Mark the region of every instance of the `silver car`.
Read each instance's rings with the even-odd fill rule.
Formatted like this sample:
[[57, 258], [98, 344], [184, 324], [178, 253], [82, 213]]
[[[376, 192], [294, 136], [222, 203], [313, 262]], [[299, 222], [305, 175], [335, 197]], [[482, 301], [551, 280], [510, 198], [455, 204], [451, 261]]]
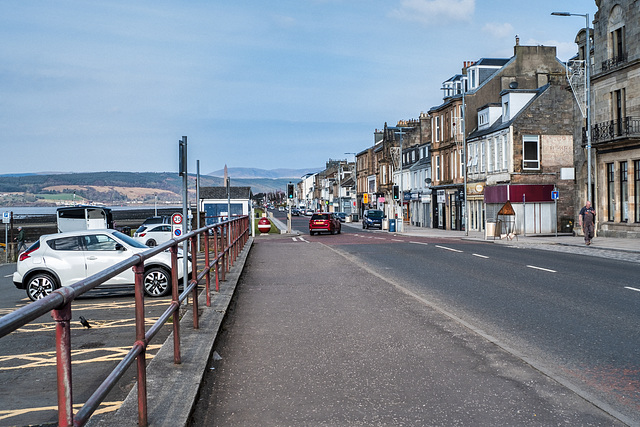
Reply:
[[[17, 270], [13, 275], [14, 285], [20, 289], [24, 289], [31, 300], [43, 298], [61, 286], [68, 286], [95, 274], [149, 248], [143, 244], [120, 232], [112, 229], [87, 230], [47, 235], [42, 236], [24, 252], [20, 254], [17, 263]], [[171, 290], [171, 255], [167, 250], [145, 261], [144, 280], [144, 290], [147, 295], [155, 297], [166, 296]], [[130, 285], [135, 283], [133, 269], [128, 269], [104, 283], [106, 285]], [[183, 262], [178, 262], [178, 277], [182, 279]]]

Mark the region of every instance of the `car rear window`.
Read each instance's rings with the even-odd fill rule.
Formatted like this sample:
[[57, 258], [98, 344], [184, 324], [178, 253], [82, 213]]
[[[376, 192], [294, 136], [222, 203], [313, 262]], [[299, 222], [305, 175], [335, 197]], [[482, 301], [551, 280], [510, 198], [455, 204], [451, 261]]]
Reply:
[[62, 251], [78, 251], [82, 250], [77, 236], [70, 237], [66, 237], [50, 240], [46, 242], [53, 250]]
[[329, 220], [329, 214], [313, 214], [311, 220]]
[[382, 211], [378, 210], [372, 210], [368, 212], [367, 215], [370, 218], [374, 218], [376, 219], [383, 218], [384, 215]]

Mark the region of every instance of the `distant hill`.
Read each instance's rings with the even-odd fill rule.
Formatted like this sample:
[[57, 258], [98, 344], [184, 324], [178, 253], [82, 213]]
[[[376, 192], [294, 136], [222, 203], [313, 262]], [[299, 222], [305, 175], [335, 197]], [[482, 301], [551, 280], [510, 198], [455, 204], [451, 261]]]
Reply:
[[[321, 171], [321, 168], [299, 169], [276, 169], [268, 170], [256, 168], [232, 168], [228, 168], [229, 177], [234, 178], [250, 179], [259, 178], [278, 179], [282, 178], [289, 179], [299, 179], [308, 173], [313, 173]], [[223, 169], [209, 173], [208, 175], [218, 177], [224, 177], [224, 169]]]
[[[173, 202], [181, 199], [182, 189], [182, 178], [176, 173], [157, 173], [147, 172], [143, 173], [121, 172], [95, 172], [89, 173], [39, 174], [0, 176], [0, 206], [46, 205], [65, 202], [69, 197], [60, 197], [64, 195], [70, 196], [74, 201], [76, 197], [88, 202], [109, 204], [132, 203], [153, 203], [156, 196], [160, 202]], [[249, 186], [254, 194], [280, 191], [284, 192], [289, 181], [298, 182], [298, 179], [278, 178], [235, 178], [231, 176], [231, 186]], [[215, 176], [201, 175], [201, 187], [223, 185], [223, 179]], [[189, 175], [189, 185], [190, 197], [195, 197], [195, 175]]]

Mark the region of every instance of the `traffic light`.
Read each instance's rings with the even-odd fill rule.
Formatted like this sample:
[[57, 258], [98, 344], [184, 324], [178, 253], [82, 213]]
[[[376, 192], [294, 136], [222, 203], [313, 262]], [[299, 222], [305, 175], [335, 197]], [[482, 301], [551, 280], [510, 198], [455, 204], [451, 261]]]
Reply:
[[395, 200], [399, 200], [400, 196], [399, 190], [399, 186], [395, 185], [393, 187], [393, 199]]
[[290, 182], [287, 186], [287, 195], [288, 199], [293, 199], [294, 197], [294, 185], [291, 183]]

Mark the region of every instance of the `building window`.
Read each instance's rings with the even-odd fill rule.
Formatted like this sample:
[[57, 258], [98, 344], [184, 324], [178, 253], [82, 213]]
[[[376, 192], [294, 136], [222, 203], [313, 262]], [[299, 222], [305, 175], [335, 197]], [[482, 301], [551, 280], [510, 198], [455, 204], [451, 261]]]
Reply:
[[608, 204], [608, 221], [613, 222], [615, 215], [615, 189], [614, 184], [615, 180], [614, 165], [613, 163], [609, 163], [606, 165], [607, 169], [607, 188], [608, 192], [607, 196]]
[[484, 138], [481, 142], [480, 162], [480, 172], [483, 173], [485, 172], [485, 161], [486, 157], [485, 152], [485, 142]]
[[523, 138], [523, 170], [540, 170], [539, 145], [539, 136], [531, 135], [524, 135]]
[[634, 163], [634, 220], [636, 223], [640, 223], [640, 160], [635, 160]]
[[464, 178], [464, 164], [465, 158], [464, 160], [464, 155], [463, 151], [460, 151], [459, 154], [460, 175], [460, 177]]
[[503, 134], [502, 139], [503, 160], [503, 164], [502, 169], [506, 171], [508, 170], [509, 161], [508, 150], [507, 142], [508, 140], [508, 136]]
[[621, 61], [625, 54], [625, 50], [624, 45], [625, 45], [624, 38], [624, 27], [621, 27], [611, 32], [612, 44], [612, 56], [614, 60]]
[[438, 142], [440, 141], [440, 116], [436, 116], [435, 119], [435, 141]]
[[440, 157], [441, 156], [437, 155], [436, 154], [435, 159], [435, 164], [436, 162], [435, 169], [435, 180], [440, 182], [441, 178]]
[[629, 203], [628, 192], [628, 164], [626, 161], [620, 163], [620, 188], [621, 210], [621, 222], [628, 222], [629, 216], [628, 208]]
[[503, 162], [503, 150], [502, 137], [498, 137], [495, 139], [496, 147], [496, 170], [502, 170]]

